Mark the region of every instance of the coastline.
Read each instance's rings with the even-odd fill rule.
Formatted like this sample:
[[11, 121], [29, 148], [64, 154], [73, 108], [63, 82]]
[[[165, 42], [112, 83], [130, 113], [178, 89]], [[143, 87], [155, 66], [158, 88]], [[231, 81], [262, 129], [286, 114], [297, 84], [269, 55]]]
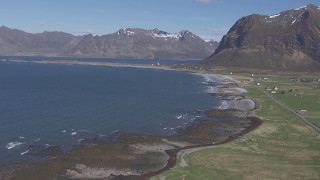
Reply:
[[[243, 112], [247, 117], [250, 121], [250, 126], [246, 127], [239, 132], [230, 136], [223, 140], [214, 144], [210, 143], [202, 144], [198, 145], [182, 144], [183, 147], [179, 147], [179, 145], [175, 145], [167, 147], [168, 149], [163, 148], [165, 153], [167, 157], [167, 162], [165, 166], [157, 171], [153, 171], [139, 175], [134, 173], [127, 172], [131, 170], [121, 171], [111, 171], [110, 177], [117, 179], [124, 179], [128, 178], [133, 179], [143, 179], [148, 178], [161, 173], [171, 168], [176, 164], [177, 160], [177, 154], [182, 151], [197, 148], [209, 148], [214, 147], [217, 145], [224, 144], [230, 142], [238, 137], [243, 135], [249, 132], [259, 126], [262, 122], [259, 118], [252, 116], [252, 111], [259, 105], [255, 102], [249, 98], [242, 95], [245, 91], [239, 87], [235, 87], [239, 82], [227, 76], [221, 75], [204, 74], [196, 73], [210, 79], [206, 85], [206, 86], [210, 87], [210, 80], [218, 81], [221, 85], [218, 89], [214, 89], [208, 92], [208, 94], [221, 96], [224, 95], [231, 98], [225, 101], [232, 102], [227, 106], [219, 108], [226, 114], [231, 113], [230, 109], [237, 109]], [[127, 65], [110, 63], [82, 62], [59, 61], [57, 62], [49, 61], [25, 62], [20, 60], [18, 61], [13, 61], [11, 62], [25, 63], [54, 64], [77, 65], [86, 65], [105, 66], [118, 67], [141, 68], [157, 69], [166, 70], [170, 70], [179, 71], [179, 70], [161, 66], [139, 65]], [[79, 173], [77, 169], [70, 171], [76, 176], [73, 177], [81, 177], [81, 171], [86, 169], [86, 167], [80, 165], [82, 164], [77, 164], [79, 168]], [[179, 141], [174, 141], [170, 140], [170, 142], [179, 143]], [[252, 107], [252, 102], [254, 102], [254, 107]], [[243, 108], [244, 104], [247, 104], [247, 106]], [[242, 100], [250, 100], [247, 102]], [[82, 177], [85, 178], [86, 174]], [[102, 178], [108, 178], [106, 177], [99, 177]], [[69, 173], [70, 176], [72, 173]], [[108, 169], [109, 171], [112, 169]], [[95, 176], [93, 173], [93, 177]], [[99, 171], [95, 172], [98, 173]]]
[[169, 157], [167, 165], [163, 168], [153, 172], [148, 173], [141, 175], [122, 175], [116, 176], [112, 179], [120, 179], [118, 180], [124, 179], [128, 179], [137, 180], [150, 178], [154, 176], [158, 175], [172, 168], [176, 165], [178, 157], [179, 157], [183, 156], [186, 150], [191, 150], [191, 152], [194, 152], [198, 150], [201, 150], [209, 148], [213, 148], [219, 145], [225, 144], [230, 142], [234, 140], [240, 136], [242, 136], [250, 132], [258, 127], [262, 124], [262, 120], [260, 118], [256, 117], [250, 117], [252, 124], [240, 133], [234, 135], [225, 140], [215, 144], [205, 144], [201, 145], [189, 146], [182, 148], [174, 149], [165, 151], [166, 153]]
[[[250, 125], [238, 133], [231, 136], [224, 140], [217, 143], [213, 143], [197, 145], [188, 146], [181, 148], [166, 150], [166, 153], [169, 157], [167, 165], [161, 169], [141, 175], [122, 175], [116, 176], [112, 179], [130, 179], [134, 180], [147, 179], [160, 174], [172, 168], [177, 164], [177, 161], [180, 157], [182, 161], [181, 167], [189, 165], [183, 160], [183, 156], [187, 153], [189, 153], [209, 148], [213, 148], [219, 145], [225, 144], [230, 142], [250, 132], [255, 129], [261, 125], [263, 121], [258, 117], [253, 114], [253, 111], [259, 108], [258, 102], [248, 97], [242, 96], [242, 93], [246, 92], [246, 90], [242, 88], [232, 88], [226, 91], [220, 90], [219, 95], [225, 94], [231, 96], [241, 96], [242, 99], [249, 100], [251, 101], [248, 106], [242, 108], [236, 102], [240, 99], [234, 98], [230, 101], [232, 101], [231, 106], [222, 108], [222, 110], [233, 110], [238, 109], [236, 110], [244, 111], [244, 113], [251, 122]], [[212, 74], [207, 74], [195, 73], [204, 77], [210, 82], [210, 80], [219, 81], [223, 86], [230, 84], [234, 85], [241, 82], [229, 77], [224, 75]], [[210, 94], [217, 92], [217, 89], [214, 89], [214, 92], [207, 92]], [[254, 103], [253, 108], [251, 103]]]
[[130, 64], [111, 63], [107, 62], [88, 62], [73, 60], [54, 60], [50, 61], [46, 60], [39, 61], [37, 60], [33, 61], [19, 60], [7, 60], [7, 62], [22, 63], [26, 63], [45, 64], [49, 64], [68, 65], [79, 65], [98, 66], [114, 67], [127, 68], [131, 68], [150, 69], [167, 70], [171, 70], [176, 71], [176, 69], [173, 69], [168, 67], [157, 65], [148, 65]]

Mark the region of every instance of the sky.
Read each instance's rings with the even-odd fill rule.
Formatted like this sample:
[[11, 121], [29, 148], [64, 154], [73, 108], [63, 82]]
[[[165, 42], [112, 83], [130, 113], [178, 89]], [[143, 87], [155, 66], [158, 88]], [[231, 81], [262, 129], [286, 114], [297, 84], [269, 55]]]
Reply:
[[157, 28], [170, 33], [178, 32], [182, 30], [188, 30], [206, 40], [212, 39], [220, 42], [222, 37], [237, 20], [244, 16], [251, 14], [260, 14], [269, 15], [276, 14], [283, 11], [300, 7], [309, 4], [320, 6], [320, 0], [0, 0], [0, 26], [2, 25], [32, 33], [39, 33], [45, 31], [60, 31], [70, 33], [76, 35], [82, 35], [90, 33], [96, 35], [100, 35], [113, 33], [124, 27], [151, 29]]

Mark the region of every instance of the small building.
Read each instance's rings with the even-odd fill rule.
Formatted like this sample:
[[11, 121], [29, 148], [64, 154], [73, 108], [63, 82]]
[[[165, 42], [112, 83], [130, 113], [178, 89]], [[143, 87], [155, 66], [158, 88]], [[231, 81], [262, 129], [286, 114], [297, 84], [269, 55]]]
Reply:
[[266, 87], [267, 92], [268, 91], [269, 91], [273, 90], [269, 87]]
[[299, 79], [297, 78], [290, 78], [290, 81], [295, 82], [299, 82]]
[[256, 85], [260, 86], [262, 84], [258, 82]]
[[289, 92], [292, 92], [295, 93], [299, 91], [296, 89], [290, 89]]
[[274, 87], [274, 88], [272, 89], [276, 91], [280, 89], [278, 87]]
[[301, 82], [313, 82], [313, 79], [309, 78], [305, 78], [301, 79]]
[[279, 94], [285, 94], [287, 92], [284, 91], [280, 91]]
[[271, 91], [272, 94], [276, 94], [278, 92], [274, 91]]

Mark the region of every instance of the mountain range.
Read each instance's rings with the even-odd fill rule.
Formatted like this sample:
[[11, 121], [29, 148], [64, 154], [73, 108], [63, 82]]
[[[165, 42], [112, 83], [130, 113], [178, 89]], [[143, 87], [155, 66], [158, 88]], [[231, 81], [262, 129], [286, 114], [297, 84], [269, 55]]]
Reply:
[[320, 7], [313, 5], [306, 6], [286, 11], [271, 16], [254, 14], [241, 18], [232, 26], [228, 32], [222, 39], [218, 47], [214, 53], [201, 63], [206, 66], [227, 66], [251, 68], [258, 68], [280, 70], [307, 71], [320, 71]]
[[0, 55], [5, 56], [59, 56], [113, 58], [155, 59], [203, 59], [211, 55], [217, 46], [217, 42], [212, 41], [206, 42], [198, 36], [188, 31], [181, 31], [177, 33], [168, 33], [159, 29], [147, 30], [136, 28], [122, 28], [118, 31], [114, 33], [100, 36], [94, 36], [91, 34], [80, 36], [74, 36], [74, 35], [62, 32], [46, 32], [33, 34], [3, 26], [0, 29]]

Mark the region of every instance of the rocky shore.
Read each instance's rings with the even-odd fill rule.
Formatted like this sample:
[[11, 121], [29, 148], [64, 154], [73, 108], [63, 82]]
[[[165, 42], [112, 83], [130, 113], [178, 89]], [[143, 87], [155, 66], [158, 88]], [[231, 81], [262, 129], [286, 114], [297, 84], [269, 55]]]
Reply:
[[213, 118], [229, 119], [240, 120], [250, 120], [247, 126], [236, 132], [224, 140], [220, 141], [216, 143], [215, 142], [204, 144], [193, 144], [189, 145], [185, 144], [184, 146], [178, 148], [165, 150], [166, 154], [169, 156], [167, 165], [161, 169], [157, 171], [151, 172], [141, 175], [123, 175], [115, 176], [114, 180], [115, 179], [146, 179], [159, 174], [175, 166], [178, 158], [181, 158], [180, 167], [188, 166], [187, 162], [184, 161], [183, 156], [201, 149], [212, 148], [218, 145], [224, 144], [230, 142], [240, 136], [242, 136], [247, 133], [261, 125], [262, 120], [257, 117], [253, 115], [252, 111], [258, 108], [258, 103], [252, 99], [249, 98], [242, 95], [244, 93], [248, 91], [243, 88], [233, 86], [240, 86], [240, 82], [230, 77], [222, 75], [204, 74], [198, 74], [206, 77], [206, 86], [210, 87], [215, 82], [219, 82], [220, 86], [212, 88], [209, 88], [208, 93], [212, 95], [224, 96], [228, 96], [228, 99], [223, 101], [225, 104], [221, 105], [218, 109], [206, 111], [207, 116]]
[[[186, 152], [191, 152], [201, 148], [209, 148], [221, 144], [229, 142], [238, 137], [253, 130], [261, 124], [261, 120], [253, 115], [252, 112], [257, 107], [257, 103], [253, 100], [244, 96], [246, 90], [240, 87], [240, 82], [233, 79], [227, 76], [217, 75], [199, 74], [207, 80], [203, 85], [208, 88], [207, 94], [224, 97], [218, 109], [205, 111], [209, 119], [198, 119], [194, 121], [192, 125], [185, 128], [180, 129], [178, 135], [166, 136], [160, 136], [133, 134], [118, 132], [116, 138], [110, 137], [109, 141], [104, 142], [96, 141], [85, 142], [80, 146], [74, 147], [74, 150], [67, 152], [63, 152], [56, 147], [51, 147], [45, 155], [49, 160], [44, 162], [28, 163], [11, 168], [1, 168], [0, 175], [8, 179], [47, 179], [51, 178], [72, 179], [145, 179], [161, 173], [173, 167], [177, 161], [177, 157]], [[182, 162], [182, 166], [187, 166], [186, 162]], [[220, 83], [215, 87], [213, 83]]]

